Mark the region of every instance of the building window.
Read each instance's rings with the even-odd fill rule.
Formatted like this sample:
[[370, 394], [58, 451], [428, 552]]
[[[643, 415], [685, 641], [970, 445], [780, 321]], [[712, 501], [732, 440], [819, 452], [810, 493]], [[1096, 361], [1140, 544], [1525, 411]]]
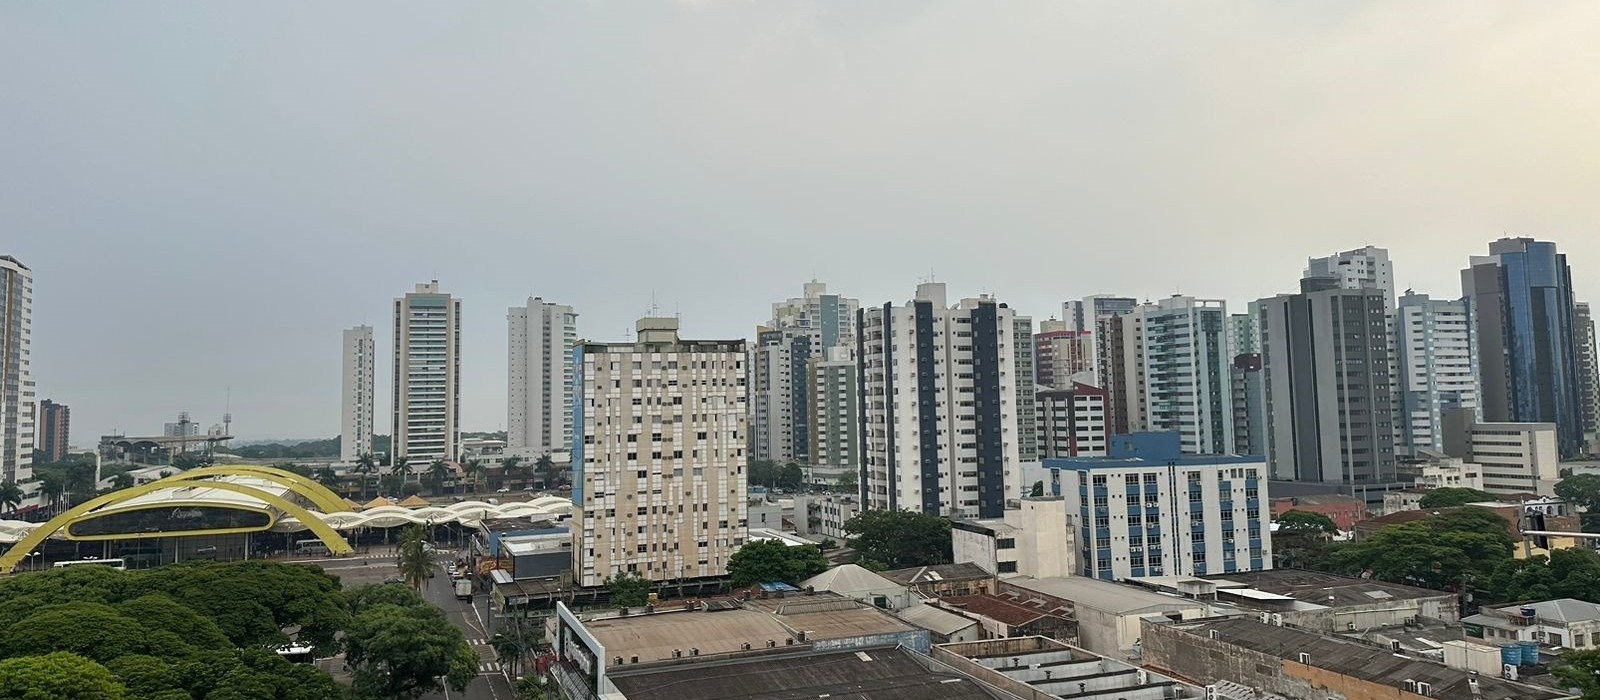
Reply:
[[997, 549], [1011, 549], [1015, 548], [1015, 543], [1014, 538], [1000, 538], [996, 540], [996, 545]]
[[1013, 561], [1008, 561], [1004, 562], [998, 562], [997, 567], [999, 573], [1015, 573], [1017, 570], [1017, 562]]

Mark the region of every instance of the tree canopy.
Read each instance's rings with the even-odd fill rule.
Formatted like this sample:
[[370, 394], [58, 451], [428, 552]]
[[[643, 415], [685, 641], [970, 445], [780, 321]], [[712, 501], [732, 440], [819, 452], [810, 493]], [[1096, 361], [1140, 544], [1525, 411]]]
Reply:
[[1331, 535], [1337, 533], [1338, 529], [1335, 522], [1328, 516], [1324, 514], [1291, 509], [1275, 519], [1281, 531], [1293, 532], [1327, 534]]
[[917, 512], [898, 510], [875, 510], [863, 512], [845, 523], [844, 530], [850, 536], [849, 545], [858, 552], [864, 565], [879, 570], [950, 563], [953, 559], [950, 522], [942, 518]]
[[[464, 690], [477, 672], [478, 657], [458, 628], [452, 626], [439, 608], [427, 604], [414, 592], [408, 595], [357, 589], [351, 596], [353, 617], [344, 639], [346, 662], [354, 671], [354, 690], [360, 695], [378, 698], [418, 698], [427, 693], [443, 691], [446, 686], [457, 691]], [[378, 586], [382, 588], [402, 588], [398, 586]]]
[[610, 594], [611, 605], [618, 608], [645, 605], [648, 601], [648, 596], [651, 586], [651, 581], [634, 572], [626, 572], [621, 575], [607, 579], [606, 584]]
[[1386, 527], [1363, 540], [1343, 548], [1333, 554], [1334, 561], [1348, 572], [1369, 572], [1378, 579], [1430, 588], [1454, 590], [1464, 584], [1486, 581], [1501, 564], [1510, 560], [1515, 540], [1508, 534], [1506, 521], [1493, 511], [1481, 508], [1467, 507], [1406, 524]]
[[1496, 500], [1493, 495], [1476, 489], [1466, 488], [1447, 487], [1430, 490], [1419, 499], [1419, 506], [1423, 509], [1460, 506], [1472, 503], [1479, 503]]
[[761, 583], [781, 581], [793, 584], [827, 570], [829, 563], [816, 546], [809, 545], [793, 547], [777, 541], [763, 540], [747, 542], [729, 559], [728, 566], [732, 586], [739, 588]]
[[770, 460], [758, 459], [749, 461], [747, 476], [747, 483], [751, 485], [761, 485], [776, 488], [797, 489], [804, 485], [805, 474], [803, 469], [800, 465], [792, 463], [782, 465]]
[[25, 656], [0, 660], [0, 700], [122, 700], [127, 697], [126, 688], [102, 665], [77, 655], [64, 652], [57, 652], [36, 656]]

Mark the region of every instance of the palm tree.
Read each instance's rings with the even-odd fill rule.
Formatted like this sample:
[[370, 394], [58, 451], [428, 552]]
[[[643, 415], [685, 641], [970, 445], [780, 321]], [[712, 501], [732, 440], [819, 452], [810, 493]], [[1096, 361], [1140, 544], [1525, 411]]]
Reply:
[[0, 506], [4, 506], [10, 515], [15, 515], [17, 509], [21, 504], [24, 499], [25, 494], [21, 488], [13, 481], [8, 480], [0, 484]]
[[475, 493], [479, 491], [478, 484], [479, 479], [485, 474], [486, 468], [480, 460], [475, 459], [467, 461], [463, 466], [463, 469], [467, 476], [473, 492]]
[[350, 470], [361, 476], [361, 487], [360, 494], [363, 499], [367, 499], [368, 482], [369, 476], [376, 472], [377, 468], [375, 460], [370, 452], [360, 454], [356, 463]]
[[401, 535], [398, 564], [402, 578], [419, 593], [427, 580], [432, 576], [435, 565], [435, 553], [428, 545], [423, 527], [416, 523], [405, 527]]
[[521, 462], [521, 457], [513, 456], [504, 459], [501, 464], [501, 477], [502, 479], [501, 486], [504, 486], [507, 478], [517, 470]]
[[54, 473], [47, 473], [40, 480], [39, 495], [49, 511], [53, 516], [58, 504], [67, 493], [66, 484], [62, 477]]
[[314, 472], [314, 478], [320, 483], [330, 488], [336, 488], [341, 484], [341, 479], [337, 472], [332, 468], [327, 466], [317, 468]]
[[433, 481], [435, 495], [443, 494], [443, 483], [445, 478], [450, 474], [450, 470], [446, 461], [442, 459], [435, 459], [429, 466], [426, 472], [427, 476]]
[[536, 462], [536, 468], [543, 477], [547, 488], [551, 488], [557, 484], [560, 474], [550, 454], [547, 453], [540, 456]]

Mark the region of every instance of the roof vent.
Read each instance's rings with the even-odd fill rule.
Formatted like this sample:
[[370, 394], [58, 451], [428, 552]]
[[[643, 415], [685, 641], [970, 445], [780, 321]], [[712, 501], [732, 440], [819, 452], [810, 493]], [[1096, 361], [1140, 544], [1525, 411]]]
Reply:
[[1310, 654], [1305, 652], [1300, 652], [1297, 657], [1298, 662], [1302, 664], [1310, 664]]

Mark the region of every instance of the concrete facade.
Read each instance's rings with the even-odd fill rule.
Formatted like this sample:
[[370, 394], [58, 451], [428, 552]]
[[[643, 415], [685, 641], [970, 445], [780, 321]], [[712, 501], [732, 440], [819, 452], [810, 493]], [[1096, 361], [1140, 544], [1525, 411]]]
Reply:
[[372, 326], [361, 325], [343, 331], [342, 353], [341, 417], [340, 430], [341, 446], [340, 461], [348, 464], [356, 462], [361, 456], [372, 453], [372, 439], [375, 420], [375, 346]]
[[[31, 374], [32, 271], [11, 255], [0, 255], [0, 482], [26, 483], [32, 480], [32, 454], [34, 449], [36, 426], [35, 384]], [[31, 494], [22, 507], [34, 505]]]
[[861, 512], [861, 503], [858, 497], [847, 495], [803, 495], [794, 496], [794, 523], [796, 532], [802, 535], [830, 538], [842, 543], [848, 536], [842, 527]]
[[1000, 519], [958, 520], [952, 523], [953, 560], [973, 563], [1002, 578], [1021, 575], [1039, 578], [1076, 575], [1077, 559], [1065, 500], [1059, 497], [1022, 498], [1015, 508], [1008, 508]]
[[639, 320], [635, 343], [587, 343], [577, 346], [574, 406], [573, 489], [574, 568], [581, 586], [600, 586], [607, 579], [630, 571], [653, 580], [725, 576], [728, 559], [748, 537], [745, 422], [746, 349], [744, 340], [679, 340], [677, 319], [649, 318]]
[[1467, 300], [1434, 300], [1424, 294], [1408, 293], [1400, 297], [1396, 323], [1396, 376], [1400, 412], [1397, 416], [1401, 454], [1416, 455], [1422, 450], [1443, 450], [1443, 413], [1452, 408], [1479, 410], [1477, 340]]
[[1093, 457], [1106, 456], [1110, 437], [1108, 409], [1109, 393], [1102, 389], [1078, 382], [1067, 388], [1039, 390], [1036, 395], [1035, 407], [1038, 429], [1039, 457], [1044, 458]]
[[38, 431], [39, 437], [37, 449], [41, 452], [46, 463], [55, 462], [65, 459], [70, 453], [70, 407], [47, 399], [39, 402], [39, 410]]
[[530, 461], [552, 452], [569, 450], [573, 439], [572, 414], [573, 349], [577, 341], [577, 314], [571, 306], [552, 303], [535, 296], [528, 299], [525, 305], [508, 309], [508, 369], [507, 454]]
[[809, 363], [808, 400], [811, 415], [809, 439], [811, 461], [809, 465], [808, 481], [832, 486], [854, 479], [858, 492], [860, 487], [859, 472], [862, 446], [858, 370], [852, 347], [837, 347], [824, 350], [824, 356]]
[[460, 300], [440, 291], [437, 281], [415, 285], [415, 290], [394, 301], [393, 397], [391, 443], [392, 458], [409, 458], [413, 471], [424, 467], [432, 460], [453, 460], [457, 458], [460, 435], [460, 385], [461, 329]]
[[1127, 406], [1128, 432], [1167, 431], [1179, 433], [1184, 454], [1228, 454], [1234, 447], [1232, 387], [1226, 305], [1224, 301], [1175, 296], [1139, 306], [1123, 318], [1123, 375], [1126, 380], [1118, 399]]
[[[854, 346], [859, 301], [827, 292], [825, 283], [814, 280], [803, 285], [803, 296], [772, 304], [772, 319], [757, 329], [755, 345], [751, 347], [750, 370], [750, 442], [752, 458], [811, 466], [818, 462], [812, 451], [813, 426], [817, 417], [812, 400], [813, 363], [828, 360], [830, 349]], [[830, 457], [829, 473], [837, 474], [839, 464], [836, 457]], [[849, 417], [854, 418], [857, 407], [851, 406]]]

